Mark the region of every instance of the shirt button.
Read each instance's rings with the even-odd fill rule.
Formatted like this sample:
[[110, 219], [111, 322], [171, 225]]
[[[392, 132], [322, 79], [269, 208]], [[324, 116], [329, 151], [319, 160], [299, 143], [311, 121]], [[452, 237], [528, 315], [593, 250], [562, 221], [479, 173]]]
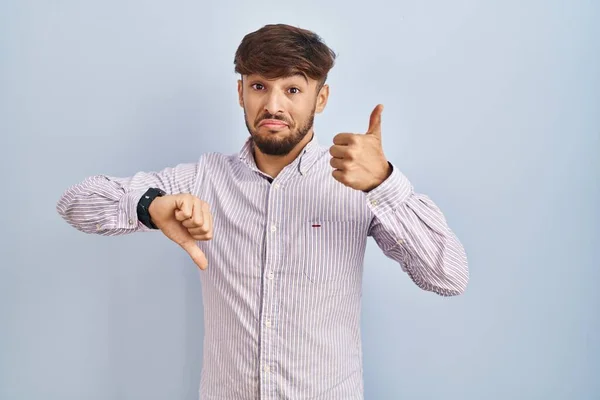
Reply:
[[264, 371], [268, 373], [269, 371], [270, 373], [270, 367], [267, 365], [264, 366]]
[[373, 206], [377, 206], [378, 202], [377, 200], [372, 200], [371, 203]]
[[404, 243], [405, 242], [401, 239], [398, 239], [397, 242], [398, 244], [403, 245]]
[[96, 227], [97, 230], [101, 230], [101, 225], [99, 224], [97, 224]]
[[266, 327], [270, 328], [271, 326], [271, 320], [269, 319], [267, 319], [265, 323]]
[[277, 228], [275, 227], [277, 226], [273, 225], [271, 227], [271, 232], [275, 232]]
[[268, 279], [273, 280], [274, 278], [274, 274], [273, 272], [269, 272], [268, 277]]
[[280, 187], [281, 186], [277, 183], [275, 183], [274, 186], [275, 189], [279, 189]]
[[133, 225], [133, 220], [129, 219], [129, 221], [128, 221], [130, 225]]

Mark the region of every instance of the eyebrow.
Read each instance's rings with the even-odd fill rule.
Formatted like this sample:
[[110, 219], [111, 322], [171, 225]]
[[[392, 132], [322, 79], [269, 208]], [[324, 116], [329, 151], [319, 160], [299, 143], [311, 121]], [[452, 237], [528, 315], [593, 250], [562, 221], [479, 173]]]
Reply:
[[297, 72], [293, 74], [292, 77], [299, 76], [301, 76], [305, 81], [308, 86], [309, 84], [308, 80], [305, 74], [300, 72]]
[[[309, 85], [309, 83], [307, 78], [305, 74], [301, 72], [295, 72], [295, 73], [289, 76], [285, 77], [283, 77], [283, 79], [287, 79], [298, 76], [302, 77], [305, 81], [308, 87]], [[255, 79], [262, 80], [267, 80], [267, 81], [269, 80], [265, 78], [260, 76], [261, 75], [257, 75], [257, 78], [249, 79], [248, 80], [248, 81], [257, 80]]]

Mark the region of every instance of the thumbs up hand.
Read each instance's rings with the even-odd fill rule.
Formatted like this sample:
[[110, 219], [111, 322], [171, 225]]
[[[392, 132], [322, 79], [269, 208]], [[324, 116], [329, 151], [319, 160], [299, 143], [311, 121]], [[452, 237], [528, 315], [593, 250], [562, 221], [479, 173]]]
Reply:
[[383, 152], [381, 140], [381, 114], [383, 110], [382, 104], [376, 106], [371, 114], [369, 128], [365, 134], [340, 133], [333, 138], [334, 145], [330, 148], [331, 159], [330, 163], [334, 170], [332, 174], [334, 178], [343, 184], [356, 190], [367, 192], [375, 188], [388, 178], [391, 173], [392, 169]]

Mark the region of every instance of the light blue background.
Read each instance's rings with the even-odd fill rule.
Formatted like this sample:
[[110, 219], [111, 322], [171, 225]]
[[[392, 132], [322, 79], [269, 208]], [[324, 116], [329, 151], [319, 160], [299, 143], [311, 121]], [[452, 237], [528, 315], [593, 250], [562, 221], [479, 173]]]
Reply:
[[420, 290], [370, 240], [366, 261], [363, 316], [365, 393], [367, 399], [600, 399], [599, 229], [600, 175], [600, 7], [596, 1], [408, 1], [330, 2], [154, 1], [2, 1], [0, 6], [0, 128], [2, 189], [0, 281], [0, 399], [196, 399], [202, 357], [203, 315], [198, 271], [178, 246], [157, 233], [110, 238], [81, 234], [61, 220], [54, 208], [65, 188], [97, 173], [122, 176], [196, 160], [203, 151], [237, 152], [247, 135], [238, 101], [232, 55], [244, 35], [268, 23], [282, 22], [314, 30], [340, 55], [330, 76], [331, 94], [326, 112], [315, 119], [320, 141], [327, 144], [338, 131], [364, 132], [374, 105], [384, 103], [383, 136], [385, 153], [411, 180], [417, 189], [437, 202], [468, 251], [472, 279], [466, 295], [447, 299]]

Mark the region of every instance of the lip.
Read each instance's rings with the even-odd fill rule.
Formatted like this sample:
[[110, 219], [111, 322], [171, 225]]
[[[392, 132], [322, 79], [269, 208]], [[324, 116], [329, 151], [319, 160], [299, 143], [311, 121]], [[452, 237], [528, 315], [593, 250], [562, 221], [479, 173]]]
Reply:
[[276, 127], [281, 127], [288, 126], [286, 123], [280, 120], [276, 120], [270, 119], [268, 120], [264, 120], [260, 122], [259, 126]]

